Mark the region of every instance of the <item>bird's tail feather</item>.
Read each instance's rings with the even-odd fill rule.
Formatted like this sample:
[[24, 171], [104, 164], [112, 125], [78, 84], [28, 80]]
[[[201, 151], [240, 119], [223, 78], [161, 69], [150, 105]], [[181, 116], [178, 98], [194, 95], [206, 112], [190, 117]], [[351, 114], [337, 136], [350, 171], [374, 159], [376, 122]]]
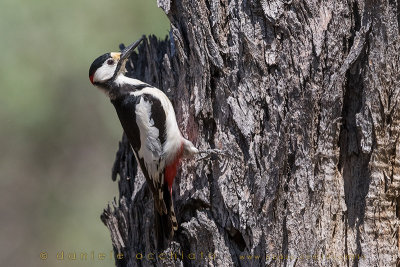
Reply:
[[170, 240], [173, 238], [174, 234], [178, 227], [177, 221], [174, 209], [172, 197], [168, 189], [168, 187], [165, 183], [163, 190], [163, 199], [167, 210], [165, 214], [163, 211], [160, 215], [159, 209], [155, 208], [155, 224], [158, 250], [160, 251], [164, 250], [167, 246]]

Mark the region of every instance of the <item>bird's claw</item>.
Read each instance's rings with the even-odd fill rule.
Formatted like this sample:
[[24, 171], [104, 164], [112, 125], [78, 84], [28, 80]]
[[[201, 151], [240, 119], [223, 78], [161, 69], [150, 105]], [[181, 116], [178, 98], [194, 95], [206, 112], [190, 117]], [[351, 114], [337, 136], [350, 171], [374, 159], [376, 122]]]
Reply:
[[206, 160], [204, 159], [209, 159], [213, 154], [216, 155], [220, 156], [227, 157], [231, 158], [234, 157], [234, 156], [225, 151], [223, 151], [219, 149], [206, 149], [208, 150], [199, 151], [198, 154], [207, 154], [207, 155], [196, 160], [197, 161]]

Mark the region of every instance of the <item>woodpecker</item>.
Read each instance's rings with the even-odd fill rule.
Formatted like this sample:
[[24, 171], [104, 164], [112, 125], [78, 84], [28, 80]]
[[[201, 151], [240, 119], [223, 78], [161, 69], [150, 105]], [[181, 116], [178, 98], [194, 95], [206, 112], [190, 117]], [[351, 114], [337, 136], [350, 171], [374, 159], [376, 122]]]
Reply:
[[156, 232], [159, 244], [165, 242], [160, 239], [166, 240], [171, 239], [178, 227], [173, 205], [172, 192], [173, 182], [176, 175], [180, 160], [184, 158], [191, 158], [195, 154], [199, 153], [198, 149], [188, 140], [183, 137], [178, 127], [174, 110], [172, 104], [166, 95], [160, 90], [142, 81], [125, 76], [125, 65], [131, 54], [144, 38], [143, 37], [119, 52], [106, 53], [94, 60], [89, 70], [89, 78], [92, 84], [105, 93], [110, 99], [115, 108], [124, 131], [127, 136], [136, 159], [146, 179], [153, 196], [156, 216]]

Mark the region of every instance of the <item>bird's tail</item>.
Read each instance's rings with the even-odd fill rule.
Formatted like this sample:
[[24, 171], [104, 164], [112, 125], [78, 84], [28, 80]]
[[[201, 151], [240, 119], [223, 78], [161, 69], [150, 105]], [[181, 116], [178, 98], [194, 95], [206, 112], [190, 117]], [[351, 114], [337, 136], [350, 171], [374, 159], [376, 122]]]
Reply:
[[174, 209], [172, 195], [171, 195], [167, 185], [165, 184], [163, 188], [163, 198], [166, 208], [166, 212], [162, 211], [163, 210], [156, 206], [158, 205], [156, 200], [155, 203], [155, 224], [158, 250], [161, 251], [165, 249], [168, 245], [169, 241], [173, 238], [174, 234], [178, 227], [177, 221]]

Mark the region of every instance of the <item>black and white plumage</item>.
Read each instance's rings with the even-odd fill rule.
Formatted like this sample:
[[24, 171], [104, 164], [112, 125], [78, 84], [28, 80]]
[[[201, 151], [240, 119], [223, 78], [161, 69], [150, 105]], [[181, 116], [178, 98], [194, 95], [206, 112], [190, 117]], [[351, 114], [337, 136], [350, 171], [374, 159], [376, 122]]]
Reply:
[[135, 156], [153, 194], [156, 213], [156, 226], [158, 239], [170, 239], [178, 226], [173, 206], [172, 193], [172, 185], [180, 159], [192, 156], [199, 152], [191, 142], [183, 137], [178, 127], [173, 107], [167, 96], [160, 90], [141, 81], [124, 76], [126, 62], [132, 52], [142, 39], [126, 48], [120, 53], [107, 53], [97, 58], [92, 64], [89, 71], [89, 78], [92, 83], [108, 95], [115, 108], [123, 128], [129, 140]]

